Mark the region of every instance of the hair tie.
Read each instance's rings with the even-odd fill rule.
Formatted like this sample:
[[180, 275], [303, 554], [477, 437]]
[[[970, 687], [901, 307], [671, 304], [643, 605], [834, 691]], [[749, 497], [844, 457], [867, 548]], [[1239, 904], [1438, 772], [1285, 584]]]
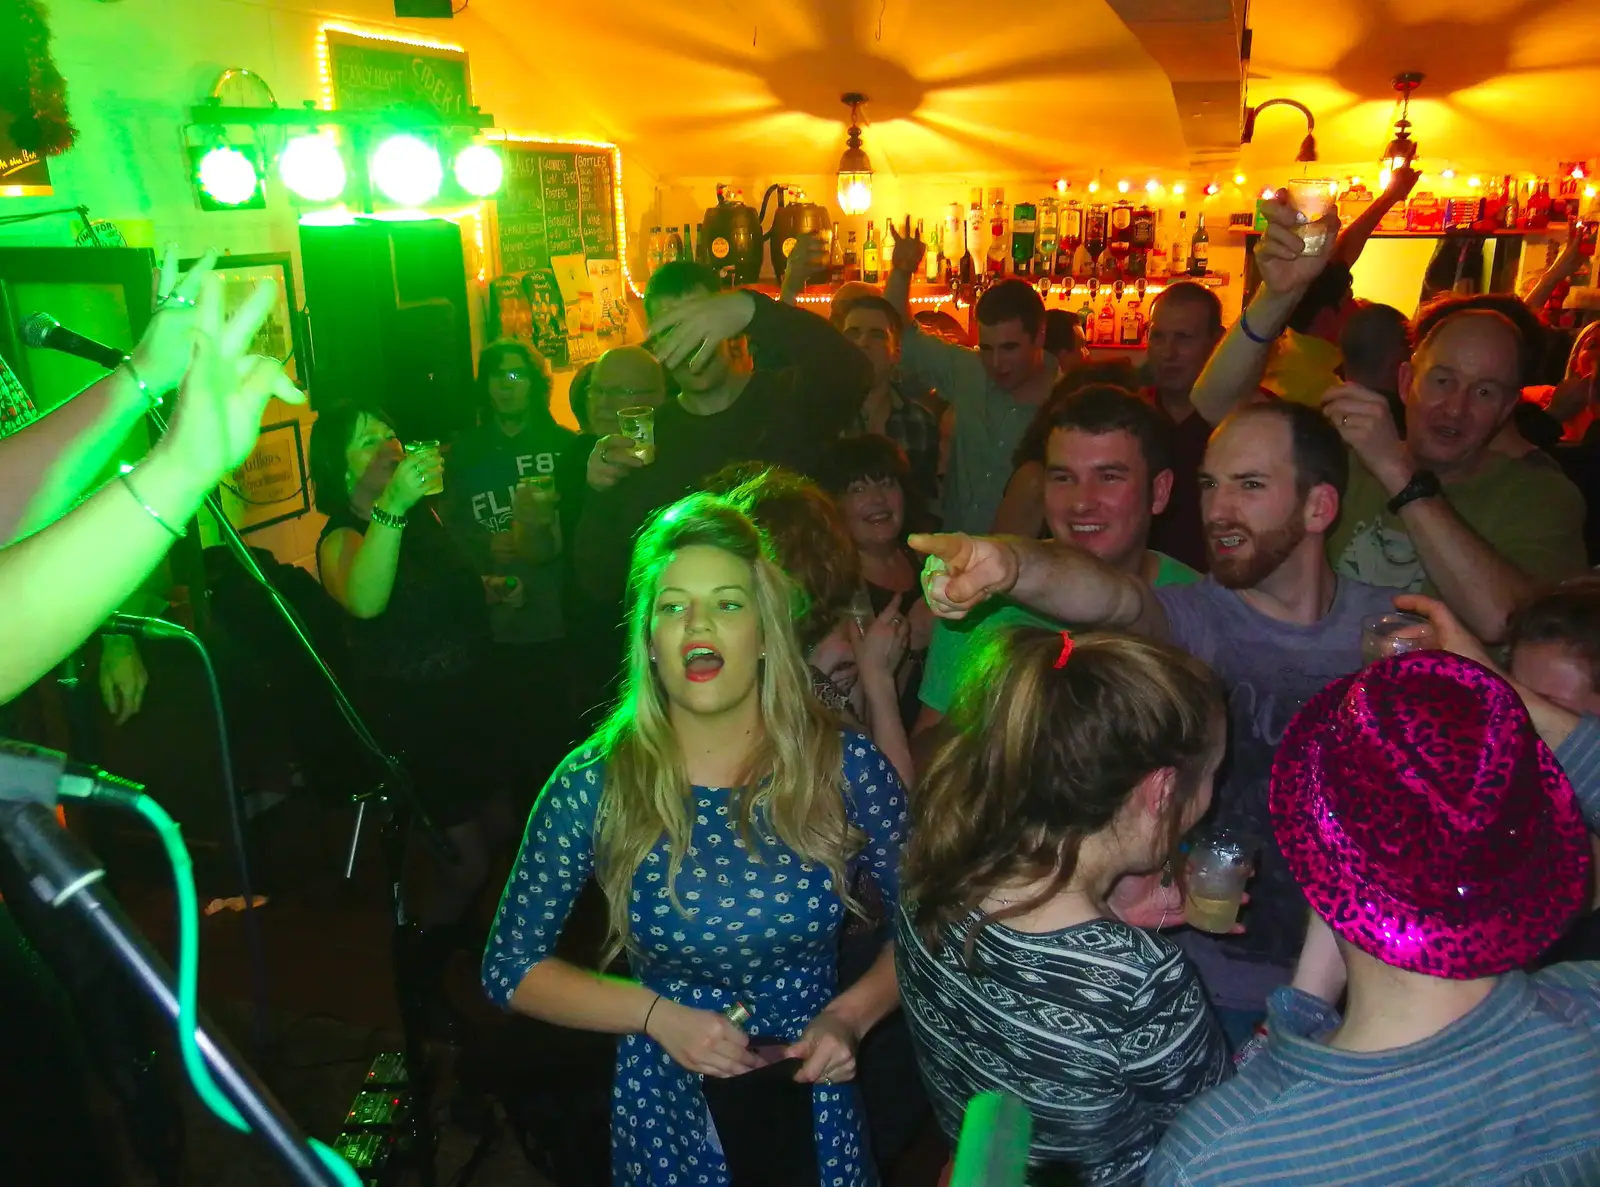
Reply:
[[1074, 648], [1074, 642], [1068, 630], [1061, 630], [1062, 648], [1058, 658], [1054, 661], [1053, 668], [1059, 670], [1065, 667]]

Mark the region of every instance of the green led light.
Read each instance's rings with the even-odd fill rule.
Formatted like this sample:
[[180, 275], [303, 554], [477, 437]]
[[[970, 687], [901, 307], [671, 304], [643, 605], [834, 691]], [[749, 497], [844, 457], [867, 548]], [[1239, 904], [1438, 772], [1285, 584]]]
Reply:
[[254, 164], [244, 153], [230, 147], [218, 147], [210, 150], [202, 157], [198, 167], [198, 177], [201, 190], [212, 200], [224, 205], [237, 206], [249, 201], [256, 193], [260, 180]]
[[435, 148], [413, 135], [402, 134], [388, 137], [379, 145], [371, 159], [371, 181], [386, 199], [404, 207], [420, 207], [431, 201], [438, 195], [443, 179], [443, 169], [439, 154]]
[[453, 168], [455, 180], [462, 190], [475, 197], [489, 197], [496, 193], [502, 185], [504, 169], [503, 161], [499, 153], [486, 145], [476, 144], [463, 148], [456, 156]]
[[333, 136], [324, 133], [297, 137], [289, 141], [279, 159], [279, 172], [284, 185], [301, 199], [312, 202], [332, 202], [341, 196], [347, 181], [347, 169]]

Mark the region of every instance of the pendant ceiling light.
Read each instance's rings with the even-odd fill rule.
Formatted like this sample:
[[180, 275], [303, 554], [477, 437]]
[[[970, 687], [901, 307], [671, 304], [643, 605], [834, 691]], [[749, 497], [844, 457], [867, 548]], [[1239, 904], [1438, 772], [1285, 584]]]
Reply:
[[868, 98], [863, 94], [852, 92], [842, 95], [842, 101], [851, 107], [851, 124], [848, 130], [847, 147], [841, 156], [838, 169], [837, 190], [838, 203], [843, 213], [851, 216], [865, 214], [872, 204], [872, 170], [870, 160], [862, 148], [859, 109]]
[[1380, 185], [1386, 188], [1392, 171], [1410, 165], [1417, 155], [1419, 146], [1409, 135], [1410, 122], [1408, 118], [1410, 96], [1423, 81], [1424, 75], [1418, 72], [1407, 72], [1396, 76], [1393, 84], [1396, 91], [1400, 93], [1401, 113], [1395, 125], [1395, 134], [1386, 147], [1380, 159], [1381, 166]]

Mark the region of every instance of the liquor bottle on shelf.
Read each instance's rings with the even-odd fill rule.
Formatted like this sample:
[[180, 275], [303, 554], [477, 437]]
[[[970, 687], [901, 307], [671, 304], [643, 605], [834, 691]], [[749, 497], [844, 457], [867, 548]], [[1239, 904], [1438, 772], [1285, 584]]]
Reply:
[[873, 220], [868, 220], [865, 243], [863, 249], [862, 279], [869, 284], [877, 284], [879, 280], [880, 263], [879, 256], [879, 246]]
[[829, 282], [837, 286], [845, 281], [844, 247], [843, 238], [840, 233], [839, 224], [834, 221], [832, 228], [828, 273]]
[[1092, 269], [1106, 251], [1107, 245], [1108, 213], [1104, 204], [1094, 203], [1087, 209], [1085, 220], [1084, 247], [1088, 254]]
[[853, 229], [848, 232], [844, 258], [845, 278], [848, 281], [861, 279], [860, 259], [857, 246], [857, 232]]
[[960, 288], [965, 289], [970, 288], [974, 283], [976, 268], [970, 244], [966, 237], [968, 232], [968, 223], [963, 222], [962, 227], [962, 235], [961, 252], [957, 265], [956, 272], [957, 282]]
[[1076, 253], [1083, 244], [1084, 228], [1084, 211], [1080, 201], [1073, 199], [1068, 202], [1061, 213], [1057, 250], [1053, 270], [1057, 277], [1069, 282], [1074, 275], [1074, 264]]
[[647, 250], [647, 271], [652, 274], [659, 269], [665, 261], [665, 242], [661, 226], [655, 224], [651, 229]]
[[1209, 238], [1205, 229], [1204, 212], [1198, 212], [1196, 229], [1190, 242], [1188, 273], [1191, 277], [1203, 277], [1207, 274], [1209, 262]]
[[664, 258], [666, 262], [676, 262], [684, 259], [684, 243], [678, 227], [674, 226], [668, 228], [665, 241]]
[[1551, 221], [1550, 216], [1551, 201], [1547, 182], [1540, 182], [1528, 203], [1527, 230], [1540, 230], [1547, 229]]
[[1095, 344], [1095, 302], [1098, 291], [1098, 281], [1092, 276], [1088, 279], [1086, 296], [1083, 303], [1078, 312], [1081, 328], [1088, 344]]
[[1049, 276], [1053, 273], [1059, 232], [1060, 204], [1055, 197], [1044, 197], [1038, 204], [1038, 230], [1036, 238], [1034, 269], [1036, 275]]
[[1187, 223], [1187, 210], [1179, 210], [1176, 232], [1170, 242], [1167, 265], [1170, 276], [1182, 276], [1187, 274], [1190, 241]]
[[1013, 210], [1011, 237], [1012, 274], [1026, 278], [1032, 275], [1038, 230], [1037, 209], [1033, 203], [1021, 202], [1016, 204]]
[[992, 276], [1005, 275], [1007, 255], [1007, 216], [1003, 189], [991, 187], [990, 192], [990, 237], [987, 250], [987, 273]]
[[1134, 208], [1129, 200], [1121, 199], [1111, 207], [1107, 239], [1107, 246], [1116, 263], [1119, 275], [1123, 273], [1132, 248], [1131, 239], [1131, 230]]
[[966, 225], [966, 246], [973, 257], [974, 273], [982, 271], [987, 231], [987, 222], [984, 212], [982, 187], [972, 187]]
[[1148, 258], [1155, 243], [1155, 213], [1147, 202], [1143, 202], [1134, 210], [1128, 236], [1131, 249], [1129, 255], [1129, 271], [1132, 276], [1139, 277], [1146, 275], [1148, 268]]
[[1140, 310], [1140, 301], [1136, 298], [1130, 298], [1126, 304], [1122, 315], [1120, 341], [1123, 346], [1138, 346], [1142, 337], [1143, 320]]
[[1108, 290], [1096, 319], [1096, 339], [1099, 344], [1108, 345], [1115, 344], [1117, 340], [1117, 317], [1112, 295]]
[[1503, 179], [1505, 198], [1500, 214], [1499, 224], [1502, 229], [1509, 230], [1517, 229], [1522, 226], [1523, 207], [1520, 201], [1520, 184], [1509, 175], [1505, 175]]

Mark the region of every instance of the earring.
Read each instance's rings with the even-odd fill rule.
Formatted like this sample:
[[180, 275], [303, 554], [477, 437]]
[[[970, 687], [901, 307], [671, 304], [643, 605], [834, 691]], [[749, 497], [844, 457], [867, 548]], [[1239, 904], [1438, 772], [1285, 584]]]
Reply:
[[649, 655], [649, 660], [652, 664], [657, 662], [657, 657], [656, 653], [652, 652]]

